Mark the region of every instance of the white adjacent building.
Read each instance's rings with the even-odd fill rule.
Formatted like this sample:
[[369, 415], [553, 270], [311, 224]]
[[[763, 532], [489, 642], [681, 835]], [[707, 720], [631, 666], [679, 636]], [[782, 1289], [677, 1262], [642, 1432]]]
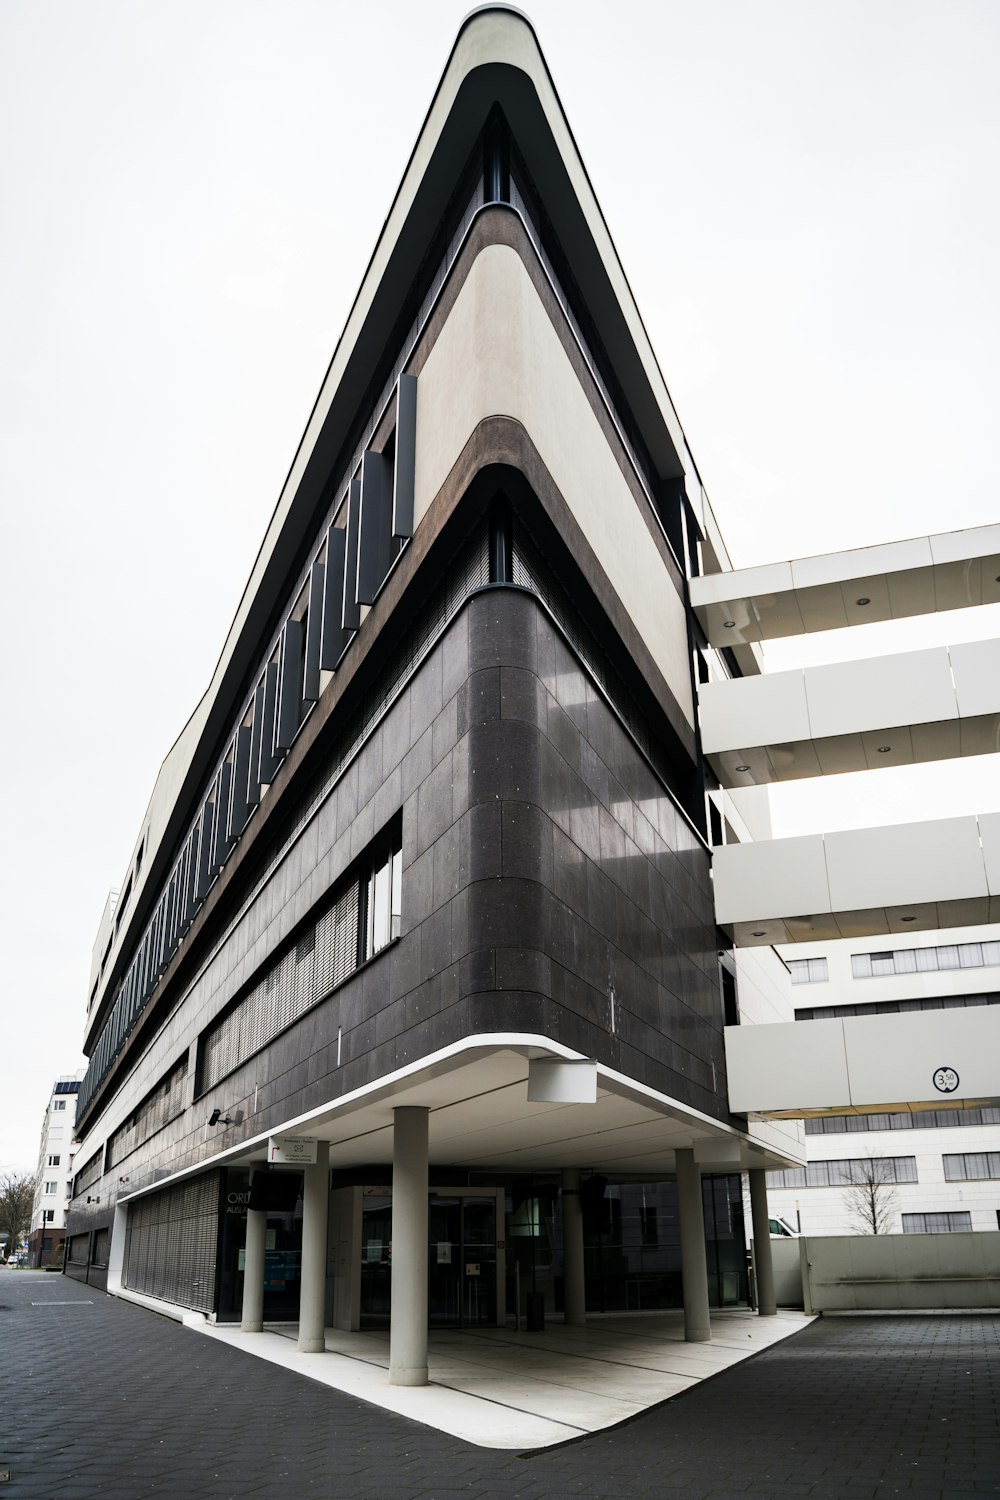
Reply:
[[[986, 1100], [959, 1108], [851, 1110], [805, 1118], [807, 1165], [769, 1174], [770, 1211], [811, 1236], [871, 1232], [858, 1201], [871, 1179], [882, 1233], [995, 1231], [1000, 1225], [1000, 1108]], [[796, 1021], [806, 1026], [821, 1020], [930, 1012], [948, 1013], [1000, 1004], [1000, 930], [987, 926], [926, 933], [911, 941], [895, 939], [844, 941], [784, 948], [794, 990]]]
[[61, 1075], [55, 1082], [46, 1106], [41, 1131], [29, 1244], [29, 1264], [34, 1267], [57, 1267], [62, 1265], [67, 1210], [72, 1190], [75, 1124], [78, 1095], [83, 1073]]

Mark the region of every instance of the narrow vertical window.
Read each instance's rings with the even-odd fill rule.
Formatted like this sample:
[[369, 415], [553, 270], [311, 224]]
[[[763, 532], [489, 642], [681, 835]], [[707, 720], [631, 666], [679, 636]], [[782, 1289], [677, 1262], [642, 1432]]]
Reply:
[[401, 919], [401, 847], [397, 837], [388, 847], [384, 846], [372, 865], [367, 882], [364, 958], [371, 958], [399, 934]]

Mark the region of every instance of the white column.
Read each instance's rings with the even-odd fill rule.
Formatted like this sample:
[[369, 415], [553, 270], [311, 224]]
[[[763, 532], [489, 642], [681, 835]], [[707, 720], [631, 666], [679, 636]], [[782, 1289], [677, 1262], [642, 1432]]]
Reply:
[[320, 1139], [317, 1143], [317, 1162], [304, 1167], [302, 1239], [298, 1351], [308, 1353], [325, 1352], [325, 1301], [329, 1192], [329, 1143]]
[[685, 1330], [685, 1340], [691, 1342], [711, 1341], [711, 1334], [701, 1177], [692, 1149], [675, 1149], [679, 1212]]
[[428, 1108], [403, 1105], [394, 1109], [391, 1278], [390, 1384], [412, 1386], [427, 1384], [428, 1262]]
[[755, 1275], [758, 1313], [762, 1316], [776, 1315], [777, 1310], [775, 1292], [766, 1185], [766, 1172], [762, 1169], [753, 1169], [748, 1172], [750, 1190], [753, 1239], [753, 1263]]
[[584, 1241], [580, 1188], [580, 1173], [578, 1169], [563, 1169], [562, 1174], [562, 1220], [564, 1263], [564, 1289], [565, 1323], [582, 1327], [586, 1322]]
[[267, 1212], [248, 1209], [244, 1261], [244, 1273], [241, 1330], [245, 1332], [260, 1332], [263, 1328], [263, 1314]]

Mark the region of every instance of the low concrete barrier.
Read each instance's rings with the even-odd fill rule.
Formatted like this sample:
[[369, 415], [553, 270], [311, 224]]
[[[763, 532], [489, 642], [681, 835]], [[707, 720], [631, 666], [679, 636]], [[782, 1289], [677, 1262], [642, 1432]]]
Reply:
[[[807, 1313], [853, 1310], [908, 1310], [979, 1307], [1000, 1308], [1000, 1232], [851, 1236], [804, 1238], [787, 1243], [799, 1251], [802, 1305]], [[788, 1253], [784, 1245], [773, 1245], [785, 1259]]]

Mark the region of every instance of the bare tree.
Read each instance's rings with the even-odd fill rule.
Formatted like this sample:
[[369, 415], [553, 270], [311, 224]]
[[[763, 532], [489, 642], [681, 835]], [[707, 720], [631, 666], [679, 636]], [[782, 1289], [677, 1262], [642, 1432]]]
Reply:
[[0, 1174], [0, 1233], [7, 1232], [7, 1255], [20, 1247], [30, 1228], [35, 1188], [35, 1178], [26, 1174], [7, 1171]]
[[877, 1157], [852, 1163], [846, 1193], [848, 1214], [863, 1234], [887, 1234], [898, 1196], [894, 1182], [893, 1168], [886, 1160]]

